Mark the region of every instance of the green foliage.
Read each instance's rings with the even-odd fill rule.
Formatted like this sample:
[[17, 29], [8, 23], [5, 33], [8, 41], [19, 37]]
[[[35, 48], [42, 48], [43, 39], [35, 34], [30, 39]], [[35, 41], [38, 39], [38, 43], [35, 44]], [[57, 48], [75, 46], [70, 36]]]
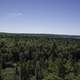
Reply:
[[25, 37], [16, 35], [12, 36], [8, 36], [4, 34], [1, 36], [0, 37], [0, 80], [80, 80], [80, 40], [78, 39], [73, 39], [57, 38], [39, 37], [31, 37], [29, 36]]

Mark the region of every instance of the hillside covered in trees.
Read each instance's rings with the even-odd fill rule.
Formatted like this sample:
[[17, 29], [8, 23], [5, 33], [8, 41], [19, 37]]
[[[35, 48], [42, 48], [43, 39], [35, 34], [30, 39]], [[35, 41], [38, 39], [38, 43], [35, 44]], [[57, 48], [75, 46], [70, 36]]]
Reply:
[[0, 36], [0, 80], [80, 80], [80, 36], [75, 37], [73, 36], [58, 36], [54, 37], [53, 35], [46, 35], [46, 37], [41, 35], [32, 35], [32, 36], [28, 34], [29, 35], [23, 34], [6, 34], [1, 33]]

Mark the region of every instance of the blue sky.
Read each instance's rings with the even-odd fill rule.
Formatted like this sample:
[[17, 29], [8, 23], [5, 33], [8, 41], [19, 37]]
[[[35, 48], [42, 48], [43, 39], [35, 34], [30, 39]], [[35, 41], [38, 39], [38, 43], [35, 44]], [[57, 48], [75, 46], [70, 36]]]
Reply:
[[60, 34], [65, 34], [76, 35], [80, 35], [80, 0], [0, 0], [0, 32], [6, 32], [17, 33], [15, 32], [20, 33], [43, 33]]

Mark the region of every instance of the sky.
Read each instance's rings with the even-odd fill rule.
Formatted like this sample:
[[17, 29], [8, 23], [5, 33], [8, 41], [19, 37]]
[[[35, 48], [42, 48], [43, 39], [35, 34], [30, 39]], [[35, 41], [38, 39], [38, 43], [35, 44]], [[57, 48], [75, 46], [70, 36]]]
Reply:
[[47, 33], [52, 34], [61, 34], [76, 35], [80, 35], [80, 0], [0, 0], [0, 32], [18, 33], [42, 33], [49, 34]]

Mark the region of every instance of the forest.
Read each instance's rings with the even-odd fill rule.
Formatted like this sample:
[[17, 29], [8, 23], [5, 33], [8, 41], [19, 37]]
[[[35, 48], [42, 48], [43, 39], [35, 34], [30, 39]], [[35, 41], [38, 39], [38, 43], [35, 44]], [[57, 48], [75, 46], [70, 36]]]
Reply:
[[13, 36], [6, 34], [0, 34], [0, 80], [80, 80], [80, 39], [72, 38], [65, 38], [61, 37], [61, 38], [50, 37], [46, 36], [47, 37], [37, 36], [39, 37], [33, 36], [27, 36], [21, 35], [23, 36], [17, 35], [11, 35]]

